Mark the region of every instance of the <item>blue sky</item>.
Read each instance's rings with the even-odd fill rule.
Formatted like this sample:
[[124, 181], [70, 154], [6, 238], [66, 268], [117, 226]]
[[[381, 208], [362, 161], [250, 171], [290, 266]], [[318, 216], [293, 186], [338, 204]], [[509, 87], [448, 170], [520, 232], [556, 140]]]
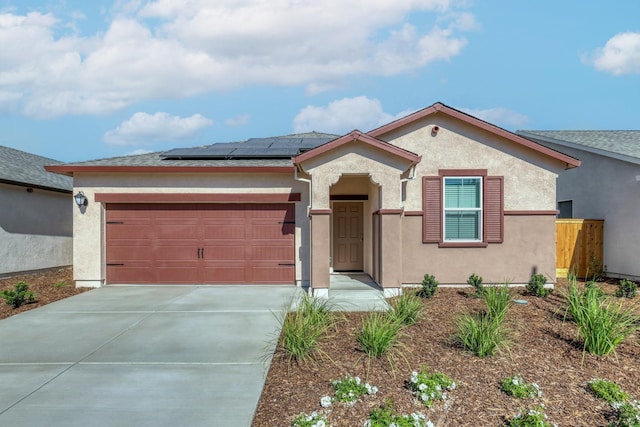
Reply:
[[355, 128], [365, 131], [439, 101], [508, 129], [640, 129], [640, 2], [636, 0], [601, 1], [392, 0], [136, 0], [96, 1], [76, 0], [0, 0], [0, 144], [67, 162], [309, 131], [345, 133]]

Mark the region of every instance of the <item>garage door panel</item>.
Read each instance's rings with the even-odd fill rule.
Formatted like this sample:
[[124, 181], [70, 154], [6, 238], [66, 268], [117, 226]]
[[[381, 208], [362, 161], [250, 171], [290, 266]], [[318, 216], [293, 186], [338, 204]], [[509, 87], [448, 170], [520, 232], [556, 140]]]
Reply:
[[293, 283], [295, 279], [294, 256], [294, 239], [295, 225], [293, 221], [296, 206], [292, 204], [267, 205], [253, 204], [155, 204], [151, 205], [133, 204], [107, 204], [107, 283]]
[[246, 260], [246, 248], [240, 243], [236, 243], [231, 245], [230, 244], [215, 246], [217, 245], [210, 245], [204, 246], [204, 256], [203, 261], [207, 264], [213, 262], [217, 262], [221, 260], [230, 261], [235, 260], [245, 262]]

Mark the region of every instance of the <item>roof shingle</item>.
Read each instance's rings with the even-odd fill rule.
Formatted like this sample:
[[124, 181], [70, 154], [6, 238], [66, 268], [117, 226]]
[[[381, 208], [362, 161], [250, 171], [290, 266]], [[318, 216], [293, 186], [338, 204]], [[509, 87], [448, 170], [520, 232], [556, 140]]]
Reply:
[[58, 161], [0, 145], [0, 181], [13, 183], [30, 186], [57, 190], [72, 191], [73, 187], [72, 178], [49, 172], [44, 169], [44, 165], [62, 164]]

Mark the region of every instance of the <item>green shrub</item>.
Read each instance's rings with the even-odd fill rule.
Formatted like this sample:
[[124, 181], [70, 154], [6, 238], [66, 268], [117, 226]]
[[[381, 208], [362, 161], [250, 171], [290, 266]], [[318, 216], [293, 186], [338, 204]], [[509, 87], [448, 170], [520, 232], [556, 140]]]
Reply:
[[591, 280], [585, 283], [585, 288], [592, 288], [596, 294], [600, 297], [604, 297], [606, 295], [604, 291], [599, 287], [595, 281]]
[[545, 297], [552, 292], [552, 289], [545, 288], [546, 281], [546, 277], [542, 274], [532, 274], [530, 279], [527, 285], [526, 284], [526, 289], [531, 295], [539, 297]]
[[35, 302], [35, 297], [34, 293], [28, 290], [29, 288], [28, 284], [22, 281], [15, 285], [14, 290], [3, 290], [0, 294], [7, 304], [11, 306], [15, 309], [27, 303]]
[[406, 326], [414, 325], [420, 317], [422, 310], [422, 301], [414, 294], [405, 292], [400, 297], [393, 299], [390, 303], [391, 308], [389, 314], [391, 316], [396, 320]]
[[485, 312], [473, 314], [464, 314], [458, 319], [457, 326], [457, 332], [455, 336], [456, 341], [466, 349], [480, 357], [492, 356], [500, 349], [507, 346], [507, 335], [501, 321], [492, 317]]
[[326, 416], [315, 411], [310, 414], [302, 413], [297, 416], [292, 422], [290, 427], [310, 427], [329, 426], [328, 421]]
[[541, 397], [541, 392], [540, 387], [535, 383], [526, 383], [521, 376], [515, 375], [512, 377], [508, 377], [502, 380], [501, 385], [501, 390], [510, 396], [518, 398], [526, 398]]
[[472, 274], [471, 274], [467, 280], [467, 283], [475, 289], [475, 293], [480, 297], [483, 293], [484, 289], [483, 284], [483, 278], [474, 273]]
[[282, 331], [280, 336], [279, 343], [283, 351], [289, 356], [289, 360], [302, 361], [314, 358], [322, 353], [319, 347], [320, 342], [328, 335], [329, 330], [335, 327], [338, 320], [334, 314], [330, 309], [329, 303], [323, 299], [310, 297], [306, 293], [301, 299], [295, 312], [289, 313], [285, 311], [282, 322]]
[[511, 298], [509, 292], [508, 284], [500, 286], [493, 286], [485, 288], [484, 289], [482, 296], [487, 306], [487, 315], [498, 322], [502, 322], [507, 312]]
[[378, 388], [367, 383], [362, 382], [359, 377], [353, 377], [349, 375], [345, 375], [342, 379], [331, 381], [335, 392], [335, 397], [331, 400], [349, 404], [354, 402], [364, 395], [372, 395], [378, 392]]
[[527, 410], [529, 411], [523, 411], [518, 414], [509, 420], [507, 425], [510, 427], [551, 427], [552, 425], [547, 420], [547, 416], [544, 412], [543, 406], [538, 408]]
[[618, 297], [634, 298], [637, 294], [637, 284], [631, 280], [625, 279], [621, 279], [618, 284], [618, 288], [615, 295]]
[[402, 415], [397, 414], [393, 406], [393, 402], [391, 400], [387, 399], [383, 405], [375, 409], [371, 412], [368, 420], [364, 424], [365, 427], [387, 427], [391, 426], [400, 427], [433, 426], [433, 424], [429, 421], [425, 421], [426, 419], [425, 415], [420, 412], [416, 412], [409, 415], [404, 414]]
[[361, 349], [371, 358], [379, 358], [391, 351], [398, 348], [401, 344], [399, 340], [402, 327], [402, 323], [397, 320], [392, 316], [385, 312], [372, 312], [364, 317], [361, 328], [357, 335], [357, 341]]
[[567, 307], [566, 311], [576, 323], [578, 327], [578, 331], [584, 342], [584, 350], [590, 353], [602, 356], [614, 352], [616, 347], [628, 337], [640, 329], [640, 316], [634, 314], [631, 308], [624, 308], [621, 304], [615, 305], [601, 295], [599, 288], [595, 287], [585, 287], [583, 291], [579, 291], [574, 281], [569, 284], [568, 292], [565, 296]]
[[616, 383], [602, 379], [594, 379], [588, 382], [588, 388], [596, 397], [604, 400], [609, 403], [624, 402], [629, 398], [629, 395], [622, 390]]
[[636, 401], [631, 402], [627, 402], [620, 404], [614, 404], [613, 406], [616, 413], [617, 420], [609, 424], [609, 426], [614, 427], [640, 427], [640, 403]]
[[421, 298], [428, 298], [432, 297], [435, 293], [439, 283], [434, 276], [429, 274], [425, 274], [422, 283], [422, 287], [418, 294]]
[[595, 255], [591, 255], [589, 261], [587, 268], [586, 276], [589, 277], [589, 274], [591, 274], [591, 280], [597, 282], [602, 281], [606, 274], [605, 268], [601, 260]]
[[432, 407], [434, 402], [438, 400], [444, 400], [447, 396], [447, 391], [451, 391], [456, 389], [456, 383], [451, 378], [444, 374], [439, 372], [435, 372], [431, 373], [426, 366], [423, 366], [419, 372], [413, 371], [409, 382], [409, 386], [416, 398], [429, 408]]

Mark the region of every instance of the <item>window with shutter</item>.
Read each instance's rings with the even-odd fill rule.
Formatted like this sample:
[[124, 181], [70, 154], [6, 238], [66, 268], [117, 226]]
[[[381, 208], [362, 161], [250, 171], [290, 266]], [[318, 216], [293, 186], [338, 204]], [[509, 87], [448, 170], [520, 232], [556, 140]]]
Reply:
[[442, 246], [484, 246], [488, 243], [503, 243], [503, 177], [496, 177], [486, 176], [486, 170], [440, 170], [440, 176], [428, 177], [423, 177], [423, 243], [438, 243]]

